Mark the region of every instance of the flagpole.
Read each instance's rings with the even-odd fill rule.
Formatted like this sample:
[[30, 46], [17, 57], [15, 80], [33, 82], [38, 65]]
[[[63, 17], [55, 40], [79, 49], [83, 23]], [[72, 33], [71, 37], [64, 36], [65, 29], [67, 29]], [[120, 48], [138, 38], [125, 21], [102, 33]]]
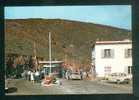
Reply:
[[37, 64], [36, 59], [36, 44], [34, 40], [34, 54], [35, 66], [35, 71], [37, 68], [36, 62]]
[[51, 32], [49, 32], [49, 57], [50, 67], [50, 71], [49, 75], [51, 75], [52, 72], [51, 69], [52, 71], [51, 66], [52, 68], [51, 61]]
[[36, 60], [36, 43], [34, 41], [34, 56]]

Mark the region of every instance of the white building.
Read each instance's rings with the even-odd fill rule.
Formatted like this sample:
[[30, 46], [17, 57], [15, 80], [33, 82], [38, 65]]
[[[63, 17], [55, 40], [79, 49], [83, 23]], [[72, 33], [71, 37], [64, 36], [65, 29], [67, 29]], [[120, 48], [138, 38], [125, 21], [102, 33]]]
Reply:
[[92, 64], [94, 65], [97, 76], [98, 77], [103, 77], [108, 74], [116, 72], [123, 72], [129, 74], [127, 75], [131, 75], [132, 59], [132, 41], [128, 40], [123, 40], [125, 41], [96, 41], [96, 42], [93, 48], [92, 53]]

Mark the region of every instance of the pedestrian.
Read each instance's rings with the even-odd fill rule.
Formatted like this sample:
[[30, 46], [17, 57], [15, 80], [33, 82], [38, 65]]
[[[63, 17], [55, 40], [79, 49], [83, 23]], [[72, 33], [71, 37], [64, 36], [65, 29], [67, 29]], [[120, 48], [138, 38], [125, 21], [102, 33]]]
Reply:
[[25, 74], [25, 70], [22, 74], [21, 72], [22, 78], [26, 79]]
[[31, 79], [30, 80], [31, 76], [31, 72], [30, 69], [27, 73], [28, 80], [30, 81]]
[[28, 80], [28, 77], [27, 70], [24, 71], [24, 76], [25, 80]]
[[63, 67], [62, 72], [62, 78], [65, 78], [65, 71]]
[[66, 72], [66, 76], [69, 81], [71, 73], [70, 69], [69, 68]]
[[31, 71], [30, 76], [31, 82], [34, 83], [34, 73], [35, 72]]
[[81, 68], [80, 71], [81, 79], [83, 79], [83, 70]]
[[89, 78], [89, 74], [86, 70], [86, 78]]
[[40, 78], [41, 80], [45, 78], [45, 74], [44, 70], [41, 70], [40, 73]]
[[35, 73], [35, 82], [39, 83], [37, 82], [39, 82], [39, 77], [40, 75], [38, 69]]

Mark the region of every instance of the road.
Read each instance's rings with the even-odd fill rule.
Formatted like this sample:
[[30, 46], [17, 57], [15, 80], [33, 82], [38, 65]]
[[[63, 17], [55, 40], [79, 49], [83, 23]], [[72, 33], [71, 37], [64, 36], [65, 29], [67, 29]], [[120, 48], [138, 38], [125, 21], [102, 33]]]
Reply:
[[85, 80], [81, 81], [83, 80], [79, 81], [81, 80], [68, 80], [70, 81], [64, 80], [63, 83], [63, 89], [67, 92], [69, 93], [67, 94], [112, 94], [116, 93], [114, 94], [119, 93], [132, 93], [132, 87], [129, 87], [129, 85], [123, 86], [126, 84], [122, 85], [118, 85], [117, 87], [117, 84], [111, 84], [95, 81]]
[[105, 83], [97, 81], [85, 80], [67, 80], [63, 79], [62, 81], [62, 85], [56, 85], [47, 86], [45, 87], [40, 85], [42, 84], [38, 83], [34, 83], [34, 84], [30, 82], [23, 79], [16, 79], [11, 81], [9, 85], [12, 89], [12, 87], [18, 88], [16, 89], [18, 90], [11, 93], [6, 93], [6, 95], [55, 95], [72, 94], [111, 94], [128, 93], [132, 93], [132, 87], [131, 87], [128, 85], [118, 85]]

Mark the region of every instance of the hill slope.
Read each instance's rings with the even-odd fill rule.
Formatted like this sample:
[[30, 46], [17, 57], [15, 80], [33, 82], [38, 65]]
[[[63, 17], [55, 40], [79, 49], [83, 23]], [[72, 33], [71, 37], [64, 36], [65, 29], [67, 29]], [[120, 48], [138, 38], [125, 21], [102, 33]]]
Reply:
[[92, 23], [88, 23], [73, 21], [57, 19], [16, 19], [12, 20], [8, 19], [10, 20], [5, 20], [5, 26], [6, 24], [5, 31], [5, 49], [6, 54], [9, 53], [14, 53], [28, 55], [33, 55], [33, 44], [35, 40], [37, 51], [37, 56], [43, 57], [47, 59], [48, 61], [48, 33], [51, 32], [52, 34], [52, 58], [55, 59], [62, 60], [66, 57], [67, 59], [71, 59], [74, 58], [79, 60], [77, 61], [85, 61], [87, 57], [89, 60], [91, 57], [91, 46], [95, 41], [96, 39], [103, 40], [122, 40], [128, 38], [132, 39], [131, 38], [131, 32], [127, 31], [127, 30], [101, 25], [94, 24]]

